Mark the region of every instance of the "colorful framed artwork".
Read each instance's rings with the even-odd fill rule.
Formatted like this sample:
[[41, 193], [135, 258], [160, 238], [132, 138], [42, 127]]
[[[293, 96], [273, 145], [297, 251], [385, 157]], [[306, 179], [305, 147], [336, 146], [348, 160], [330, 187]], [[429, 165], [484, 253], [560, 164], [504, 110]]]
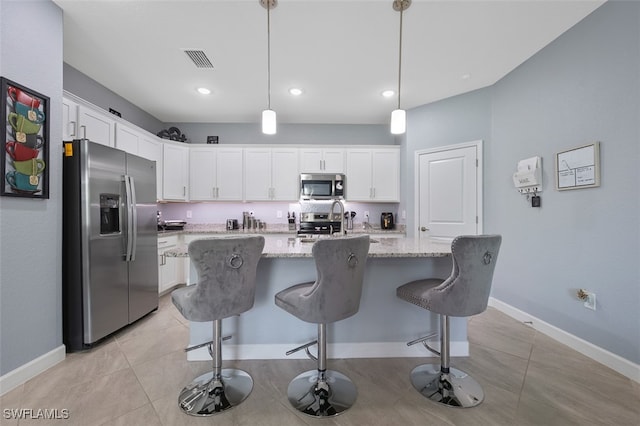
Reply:
[[35, 91], [0, 76], [0, 104], [2, 129], [0, 139], [1, 150], [0, 157], [0, 195], [41, 199], [49, 199], [49, 148], [50, 144], [49, 135], [49, 98]]

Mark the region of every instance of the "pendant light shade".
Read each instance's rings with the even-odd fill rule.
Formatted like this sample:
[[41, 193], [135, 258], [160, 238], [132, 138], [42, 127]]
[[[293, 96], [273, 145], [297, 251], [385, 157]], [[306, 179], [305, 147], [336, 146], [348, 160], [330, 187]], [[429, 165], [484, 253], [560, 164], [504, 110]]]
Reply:
[[276, 112], [270, 109], [262, 110], [262, 133], [269, 135], [276, 134], [277, 130], [277, 125]]
[[397, 89], [398, 100], [397, 109], [392, 112], [391, 117], [390, 130], [392, 134], [404, 134], [406, 131], [406, 111], [401, 108], [400, 97], [401, 99], [402, 51], [402, 41], [403, 19], [403, 11], [407, 9], [411, 4], [411, 0], [393, 0], [393, 9], [400, 12], [399, 44], [398, 78], [398, 91]]
[[391, 112], [391, 119], [390, 130], [392, 134], [404, 134], [406, 130], [406, 111], [401, 109], [397, 109]]
[[267, 82], [268, 96], [267, 109], [262, 111], [262, 133], [264, 134], [271, 135], [276, 134], [277, 128], [276, 112], [271, 109], [270, 101], [271, 89], [271, 77], [270, 38], [270, 9], [277, 7], [277, 0], [259, 0], [259, 2], [263, 7], [267, 9]]

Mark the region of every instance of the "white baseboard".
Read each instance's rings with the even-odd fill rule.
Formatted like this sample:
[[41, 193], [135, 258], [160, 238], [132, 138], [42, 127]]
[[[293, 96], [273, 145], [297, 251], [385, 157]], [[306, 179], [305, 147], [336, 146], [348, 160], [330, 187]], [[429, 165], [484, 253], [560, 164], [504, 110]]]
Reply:
[[537, 318], [529, 314], [492, 297], [489, 300], [489, 305], [517, 320], [521, 322], [527, 322], [536, 330], [564, 344], [586, 356], [606, 366], [635, 381], [640, 383], [640, 365], [632, 362], [615, 354], [584, 340]]
[[27, 381], [55, 365], [64, 360], [66, 355], [66, 349], [64, 345], [62, 345], [21, 366], [0, 377], [0, 395], [7, 393]]
[[[327, 344], [327, 357], [331, 359], [354, 358], [380, 358], [403, 357], [424, 357], [428, 356], [435, 357], [432, 353], [426, 350], [423, 346], [418, 344], [408, 347], [405, 342], [368, 342], [366, 343], [343, 343]], [[287, 351], [297, 347], [301, 343], [293, 343], [289, 344], [264, 344], [222, 345], [222, 360], [278, 359], [307, 359], [304, 349], [289, 356], [284, 355]], [[454, 341], [449, 344], [451, 357], [461, 357], [469, 355], [469, 346], [468, 341]], [[187, 359], [190, 361], [205, 361], [212, 360], [206, 347], [188, 352]], [[434, 348], [438, 349], [439, 345], [434, 343]], [[310, 350], [315, 354], [315, 347]]]

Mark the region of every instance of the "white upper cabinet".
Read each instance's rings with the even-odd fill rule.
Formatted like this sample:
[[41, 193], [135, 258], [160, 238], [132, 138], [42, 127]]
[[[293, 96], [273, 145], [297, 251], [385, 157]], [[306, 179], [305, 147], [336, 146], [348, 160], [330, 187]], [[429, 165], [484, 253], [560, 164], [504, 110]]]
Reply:
[[245, 155], [244, 169], [245, 197], [246, 201], [264, 201], [268, 200], [289, 201], [294, 201], [298, 199], [299, 181], [298, 148], [245, 148]]
[[388, 147], [384, 148], [358, 148], [348, 149], [346, 155], [347, 159], [346, 174], [346, 197], [348, 201], [399, 202], [400, 196], [399, 192], [400, 170], [400, 156], [398, 147]]
[[182, 144], [165, 142], [163, 145], [163, 181], [162, 185], [163, 195], [162, 199], [167, 200], [184, 201], [188, 200], [188, 196], [189, 176], [188, 172], [189, 166], [189, 146]]
[[115, 147], [119, 149], [135, 155], [139, 155], [139, 141], [142, 137], [140, 133], [134, 129], [125, 125], [121, 123], [116, 123]]
[[138, 155], [156, 162], [156, 171], [157, 177], [156, 181], [157, 187], [157, 198], [160, 200], [163, 196], [163, 159], [162, 150], [163, 146], [158, 137], [155, 136], [149, 133], [144, 135], [144, 132], [138, 141]]
[[67, 98], [63, 98], [63, 104], [62, 114], [63, 118], [62, 133], [62, 137], [63, 141], [68, 141], [79, 138], [78, 133], [78, 110], [79, 104]]
[[239, 201], [243, 200], [243, 152], [242, 148], [224, 148], [216, 147], [217, 154], [216, 173], [217, 183], [216, 200]]
[[108, 113], [103, 113], [80, 104], [78, 107], [78, 121], [79, 127], [78, 138], [85, 138], [97, 143], [113, 147], [115, 146], [115, 120], [110, 117]]
[[197, 201], [223, 200], [228, 201], [241, 201], [243, 197], [243, 153], [242, 148], [222, 148], [215, 146], [192, 146], [189, 151], [190, 163], [189, 174], [190, 200]]
[[344, 161], [345, 151], [343, 148], [334, 148], [325, 147], [321, 148], [300, 148], [300, 173], [314, 173], [318, 172], [325, 173], [345, 173], [345, 167]]
[[213, 200], [216, 198], [216, 151], [207, 147], [190, 147], [189, 152], [189, 176], [190, 200], [196, 201]]

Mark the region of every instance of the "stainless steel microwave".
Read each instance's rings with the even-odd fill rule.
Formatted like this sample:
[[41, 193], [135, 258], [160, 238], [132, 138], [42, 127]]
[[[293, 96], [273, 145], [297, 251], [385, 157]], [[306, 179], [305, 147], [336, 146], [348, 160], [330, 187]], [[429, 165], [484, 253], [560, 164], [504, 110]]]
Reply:
[[329, 174], [300, 174], [300, 200], [340, 200], [345, 198], [345, 174], [340, 174], [333, 173]]

